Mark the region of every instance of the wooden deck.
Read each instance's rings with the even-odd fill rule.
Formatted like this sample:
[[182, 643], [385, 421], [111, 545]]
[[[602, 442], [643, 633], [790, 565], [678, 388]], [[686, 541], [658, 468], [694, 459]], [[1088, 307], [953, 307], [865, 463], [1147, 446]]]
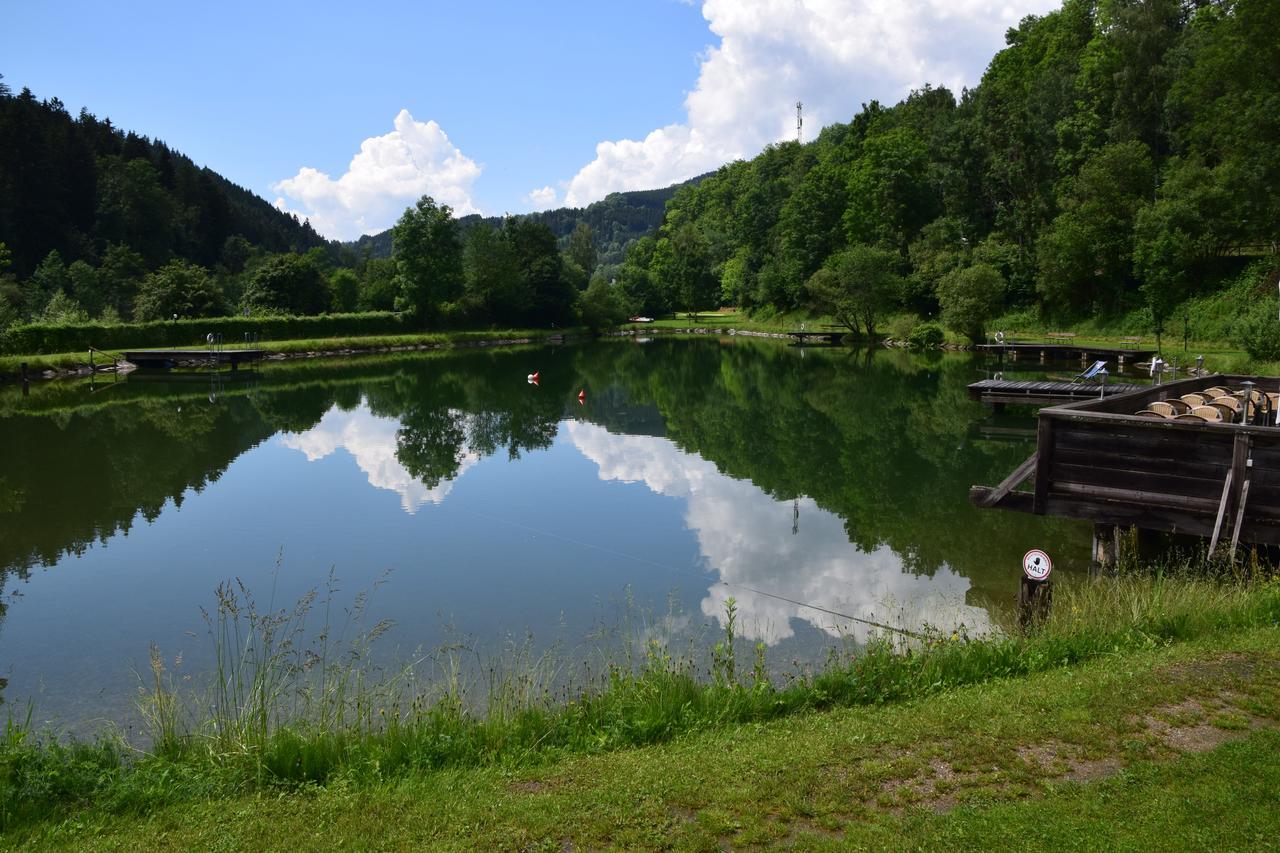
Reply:
[[[1247, 424], [1195, 422], [1137, 417], [1136, 413], [1150, 403], [1218, 385], [1238, 389], [1245, 380], [1256, 382], [1257, 391], [1280, 392], [1280, 378], [1212, 375], [1148, 387], [1102, 399], [1041, 409], [1038, 415], [1037, 452], [997, 486], [973, 486], [969, 499], [980, 506], [1092, 521], [1099, 524], [1187, 534], [1209, 538], [1211, 542], [1280, 544], [1280, 427]], [[1030, 477], [1035, 485], [1031, 491], [1017, 491], [1018, 484]]]
[[974, 349], [990, 354], [1003, 355], [1011, 359], [1030, 358], [1037, 358], [1045, 360], [1078, 360], [1082, 361], [1099, 360], [1135, 362], [1149, 358], [1156, 353], [1156, 348], [1130, 347], [1113, 348], [1109, 347], [1094, 347], [1054, 341], [1043, 343], [1031, 343], [979, 344]]
[[1033, 381], [984, 380], [968, 385], [969, 396], [973, 399], [998, 405], [1006, 404], [1023, 405], [1050, 405], [1094, 399], [1138, 390], [1144, 386], [1120, 383], [1109, 383], [1104, 386], [1100, 384], [1037, 380]]
[[130, 351], [123, 353], [125, 360], [140, 368], [150, 368], [169, 369], [182, 366], [218, 366], [229, 364], [235, 372], [241, 363], [253, 363], [261, 360], [263, 356], [263, 349], [183, 349]]

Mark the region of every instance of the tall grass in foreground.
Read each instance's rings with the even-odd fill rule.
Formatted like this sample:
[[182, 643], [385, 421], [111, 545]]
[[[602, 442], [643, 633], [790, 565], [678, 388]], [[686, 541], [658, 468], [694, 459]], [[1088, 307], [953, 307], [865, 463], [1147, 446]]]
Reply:
[[[1011, 628], [980, 639], [931, 633], [923, 641], [874, 638], [862, 649], [834, 649], [824, 668], [777, 685], [767, 677], [762, 645], [750, 672], [739, 672], [734, 652], [736, 622], [731, 599], [725, 636], [703, 655], [676, 652], [662, 640], [648, 639], [575, 682], [564, 680], [561, 665], [527, 645], [488, 667], [479, 682], [464, 675], [463, 648], [454, 646], [390, 672], [376, 669], [367, 650], [383, 627], [362, 627], [365, 599], [361, 597], [335, 630], [329, 624], [332, 585], [321, 599], [310, 595], [291, 610], [259, 612], [245, 589], [225, 584], [207, 621], [217, 656], [217, 675], [207, 691], [183, 692], [166, 673], [158, 650], [153, 657], [153, 680], [143, 702], [151, 727], [151, 748], [145, 752], [110, 734], [93, 743], [63, 742], [10, 718], [0, 741], [0, 828], [52, 816], [86, 804], [111, 810], [148, 808], [170, 801], [235, 793], [265, 786], [372, 781], [434, 768], [541, 762], [563, 753], [607, 750], [662, 741], [682, 732], [840, 705], [875, 704], [921, 697], [959, 686], [1030, 673], [1229, 630], [1280, 624], [1280, 581], [1262, 577], [1223, 582], [1179, 576], [1133, 574], [1062, 589], [1046, 622], [1026, 635]], [[324, 620], [317, 634], [308, 640], [307, 620], [319, 606]]]

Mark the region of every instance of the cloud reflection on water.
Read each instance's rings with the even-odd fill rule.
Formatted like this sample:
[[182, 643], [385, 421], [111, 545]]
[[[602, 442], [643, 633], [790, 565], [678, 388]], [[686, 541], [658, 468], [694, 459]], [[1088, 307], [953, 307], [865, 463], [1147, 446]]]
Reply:
[[945, 566], [931, 577], [906, 573], [897, 554], [885, 545], [866, 553], [850, 542], [840, 518], [820, 508], [809, 498], [800, 498], [798, 533], [792, 534], [794, 502], [774, 500], [751, 483], [724, 476], [711, 462], [678, 449], [671, 441], [662, 438], [613, 434], [594, 424], [573, 421], [566, 426], [567, 439], [598, 467], [601, 480], [643, 483], [654, 492], [686, 501], [686, 526], [695, 533], [705, 561], [724, 583], [713, 583], [699, 606], [704, 614], [723, 622], [725, 602], [732, 595], [737, 603], [743, 635], [772, 645], [794, 636], [793, 620], [801, 620], [832, 636], [844, 635], [865, 640], [868, 627], [760, 593], [769, 593], [857, 617], [912, 627], [927, 624], [948, 632], [963, 625], [973, 633], [989, 630], [986, 610], [963, 603], [971, 581]]
[[418, 479], [412, 476], [396, 458], [398, 419], [373, 415], [365, 402], [357, 408], [347, 412], [335, 407], [329, 410], [315, 427], [302, 433], [284, 434], [278, 439], [283, 446], [300, 451], [312, 462], [328, 457], [339, 449], [344, 449], [351, 455], [371, 486], [399, 493], [404, 511], [414, 515], [425, 503], [440, 504], [447, 497], [457, 479], [480, 459], [480, 455], [468, 449], [461, 454], [457, 475], [449, 480], [443, 480], [433, 488], [428, 488]]

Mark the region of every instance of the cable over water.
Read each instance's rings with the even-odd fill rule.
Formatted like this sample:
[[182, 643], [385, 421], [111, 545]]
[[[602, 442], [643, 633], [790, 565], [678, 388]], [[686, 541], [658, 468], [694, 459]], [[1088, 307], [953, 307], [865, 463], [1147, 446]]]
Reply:
[[[614, 549], [554, 533], [477, 510], [465, 509], [470, 514], [532, 533], [613, 556], [634, 561], [670, 571], [681, 572], [685, 569]], [[919, 639], [928, 639], [923, 633], [843, 613], [734, 582], [720, 580], [722, 585], [750, 592], [861, 624]]]

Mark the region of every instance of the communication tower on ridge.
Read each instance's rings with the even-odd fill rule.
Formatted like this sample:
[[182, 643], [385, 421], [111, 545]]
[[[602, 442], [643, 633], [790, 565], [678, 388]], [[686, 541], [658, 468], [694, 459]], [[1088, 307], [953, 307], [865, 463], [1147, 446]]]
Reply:
[[796, 135], [797, 143], [802, 143], [802, 128], [803, 124], [802, 111], [803, 106], [802, 102], [797, 101], [796, 106]]

